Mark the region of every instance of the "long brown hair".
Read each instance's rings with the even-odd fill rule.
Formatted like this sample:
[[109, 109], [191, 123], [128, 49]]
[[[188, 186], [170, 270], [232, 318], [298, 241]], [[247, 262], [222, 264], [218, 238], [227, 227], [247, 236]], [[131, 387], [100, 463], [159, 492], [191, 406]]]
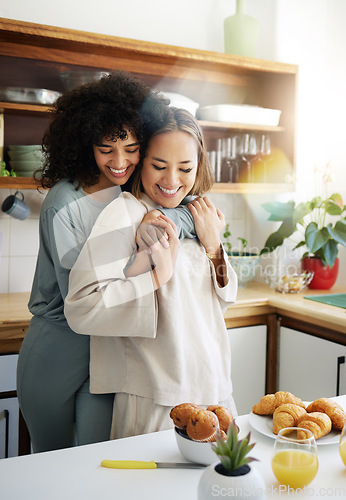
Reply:
[[[200, 196], [211, 189], [214, 181], [212, 170], [209, 161], [202, 130], [198, 122], [193, 115], [184, 109], [176, 108], [171, 108], [171, 112], [167, 115], [167, 119], [160, 127], [153, 131], [147, 141], [145, 149], [146, 150], [151, 139], [159, 134], [179, 130], [187, 133], [195, 139], [198, 149], [198, 162], [195, 182], [191, 190], [188, 194]], [[141, 173], [143, 158], [141, 164], [134, 174], [131, 192], [136, 198], [140, 198], [143, 188], [141, 181]], [[143, 152], [145, 157], [146, 151]]]

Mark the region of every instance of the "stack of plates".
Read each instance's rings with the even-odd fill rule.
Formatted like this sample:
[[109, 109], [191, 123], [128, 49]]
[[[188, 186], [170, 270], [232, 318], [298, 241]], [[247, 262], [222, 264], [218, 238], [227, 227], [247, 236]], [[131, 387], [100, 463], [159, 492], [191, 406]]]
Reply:
[[8, 146], [9, 167], [15, 171], [19, 177], [32, 177], [35, 170], [41, 168], [43, 161], [43, 156], [42, 149], [40, 145], [15, 145], [11, 146]]

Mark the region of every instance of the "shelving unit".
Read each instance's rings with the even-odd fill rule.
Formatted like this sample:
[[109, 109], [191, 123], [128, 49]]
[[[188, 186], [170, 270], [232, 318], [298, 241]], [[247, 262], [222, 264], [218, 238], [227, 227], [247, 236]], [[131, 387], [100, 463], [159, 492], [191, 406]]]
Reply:
[[[291, 178], [294, 179], [296, 156], [295, 124], [296, 111], [297, 66], [226, 54], [172, 46], [60, 28], [0, 18], [0, 87], [29, 87], [63, 91], [59, 73], [73, 69], [110, 71], [116, 69], [130, 71], [146, 81], [155, 89], [183, 94], [204, 106], [214, 104], [243, 103], [281, 110], [280, 127], [265, 127], [227, 123], [201, 121], [210, 150], [217, 138], [240, 132], [253, 131], [269, 134], [273, 145], [283, 151], [291, 165]], [[9, 144], [39, 144], [48, 121], [50, 107], [41, 105], [0, 102], [0, 113], [4, 113], [4, 151]], [[241, 193], [246, 192], [281, 192], [294, 190], [294, 183], [275, 182], [246, 184], [214, 183], [213, 192]], [[0, 188], [35, 189], [38, 184], [31, 178], [8, 178], [0, 177]]]

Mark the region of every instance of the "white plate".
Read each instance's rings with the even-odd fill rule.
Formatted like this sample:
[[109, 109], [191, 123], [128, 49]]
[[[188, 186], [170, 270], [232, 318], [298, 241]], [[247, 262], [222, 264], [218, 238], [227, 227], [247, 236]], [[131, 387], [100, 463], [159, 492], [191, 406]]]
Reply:
[[[274, 439], [277, 437], [272, 431], [272, 416], [267, 416], [257, 415], [252, 412], [249, 415], [249, 422], [252, 428], [262, 434]], [[334, 444], [338, 444], [340, 439], [340, 431], [337, 431], [333, 428], [330, 433], [316, 440], [316, 445]]]
[[213, 105], [201, 107], [198, 110], [198, 116], [200, 120], [215, 121], [252, 125], [269, 126], [278, 126], [281, 114], [280, 110], [258, 107], [260, 106], [240, 105], [217, 104], [219, 105]]

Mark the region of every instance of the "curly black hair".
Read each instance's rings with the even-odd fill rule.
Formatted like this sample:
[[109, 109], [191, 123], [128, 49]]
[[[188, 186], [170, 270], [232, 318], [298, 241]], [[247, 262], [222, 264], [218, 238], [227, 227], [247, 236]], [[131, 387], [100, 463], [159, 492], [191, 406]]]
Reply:
[[77, 181], [77, 185], [92, 186], [98, 182], [100, 171], [95, 161], [93, 150], [93, 145], [98, 143], [105, 137], [127, 139], [125, 127], [135, 135], [142, 146], [145, 142], [145, 138], [154, 124], [160, 124], [163, 120], [168, 108], [168, 101], [163, 97], [152, 91], [146, 83], [129, 73], [122, 71], [115, 71], [95, 82], [87, 84], [67, 92], [58, 98], [55, 103], [50, 124], [43, 137], [42, 146], [45, 158], [43, 167], [34, 174], [43, 188], [52, 188], [59, 180], [66, 178], [72, 182]]

